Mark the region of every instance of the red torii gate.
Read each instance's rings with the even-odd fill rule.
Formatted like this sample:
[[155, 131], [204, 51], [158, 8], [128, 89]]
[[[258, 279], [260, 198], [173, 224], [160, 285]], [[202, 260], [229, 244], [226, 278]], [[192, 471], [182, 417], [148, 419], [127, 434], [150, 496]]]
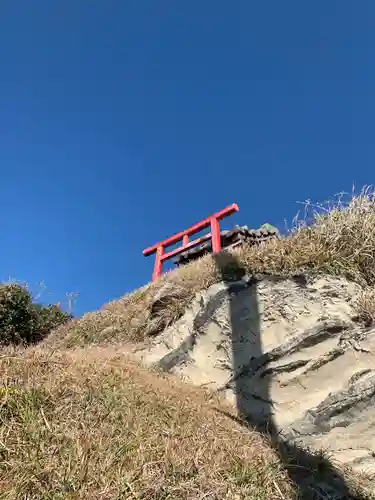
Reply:
[[[147, 256], [156, 253], [154, 269], [152, 280], [154, 281], [161, 276], [163, 262], [170, 259], [175, 256], [212, 238], [212, 249], [214, 253], [221, 251], [221, 238], [219, 221], [226, 217], [238, 212], [239, 208], [237, 204], [231, 204], [231, 205], [183, 231], [172, 236], [144, 250], [142, 255]], [[189, 241], [189, 237], [207, 228], [211, 226], [211, 232], [203, 236], [192, 241]], [[165, 248], [178, 242], [182, 240], [182, 246], [165, 253]]]

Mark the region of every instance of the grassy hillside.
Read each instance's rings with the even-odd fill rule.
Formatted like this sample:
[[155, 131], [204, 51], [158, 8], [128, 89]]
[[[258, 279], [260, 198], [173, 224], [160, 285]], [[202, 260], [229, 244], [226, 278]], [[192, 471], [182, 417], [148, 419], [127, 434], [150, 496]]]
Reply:
[[3, 355], [0, 360], [0, 370], [7, 383], [0, 396], [1, 412], [1, 428], [0, 497], [4, 499], [149, 499], [226, 498], [263, 499], [292, 498], [292, 488], [276, 455], [259, 434], [246, 430], [222, 414], [212, 409], [204, 392], [181, 385], [169, 378], [164, 378], [140, 369], [110, 350], [71, 351], [52, 354], [35, 349], [27, 354]]
[[[351, 197], [346, 205], [340, 197], [334, 204], [313, 208], [311, 212], [312, 224], [307, 224], [306, 220], [298, 221], [287, 237], [256, 247], [246, 247], [233, 253], [238, 261], [233, 266], [233, 259], [221, 259], [220, 265], [209, 255], [185, 267], [172, 271], [156, 282], [104, 306], [99, 312], [87, 314], [82, 318], [58, 330], [47, 340], [49, 345], [66, 347], [140, 341], [161, 330], [181, 315], [196, 293], [225, 278], [234, 278], [242, 273], [258, 273], [290, 275], [306, 271], [345, 276], [363, 285], [363, 296], [357, 298], [358, 315], [369, 324], [374, 318], [375, 250], [375, 194], [367, 188], [358, 196]], [[174, 294], [154, 308], [154, 299], [158, 292], [166, 283], [174, 283]]]
[[[314, 225], [299, 224], [287, 238], [256, 248], [246, 248], [236, 252], [236, 265], [229, 259], [218, 266], [215, 258], [208, 257], [168, 274], [159, 281], [105, 306], [100, 312], [88, 314], [59, 328], [38, 346], [29, 348], [4, 347], [0, 352], [0, 494], [0, 500], [80, 499], [221, 500], [273, 500], [327, 498], [319, 495], [319, 485], [327, 479], [342, 483], [346, 498], [373, 499], [367, 478], [334, 468], [322, 454], [298, 455], [293, 448], [277, 449], [268, 439], [237, 421], [231, 410], [202, 390], [185, 385], [172, 378], [141, 369], [120, 353], [124, 344], [142, 341], [178, 318], [196, 293], [224, 277], [236, 278], [244, 272], [290, 274], [306, 270], [346, 276], [363, 284], [364, 293], [357, 301], [358, 312], [363, 321], [372, 323], [374, 310], [375, 200], [372, 193], [364, 192], [344, 206], [341, 202], [329, 209], [316, 211]], [[174, 294], [154, 307], [154, 297], [166, 283], [174, 283]]]
[[[213, 400], [203, 391], [141, 369], [111, 348], [80, 349], [52, 353], [44, 349], [34, 348], [27, 351], [3, 351], [0, 361], [3, 384], [0, 396], [0, 498], [6, 500], [140, 499], [161, 500], [197, 499], [222, 500], [266, 500], [307, 498], [321, 498], [315, 492], [297, 487], [288, 476], [296, 473], [302, 480], [305, 476], [313, 485], [333, 475], [332, 466], [320, 455], [307, 464], [290, 454], [281, 460], [266, 438], [234, 421], [228, 408]], [[357, 494], [354, 498], [363, 500], [373, 498], [365, 493], [367, 481], [347, 472], [345, 480], [349, 491]]]

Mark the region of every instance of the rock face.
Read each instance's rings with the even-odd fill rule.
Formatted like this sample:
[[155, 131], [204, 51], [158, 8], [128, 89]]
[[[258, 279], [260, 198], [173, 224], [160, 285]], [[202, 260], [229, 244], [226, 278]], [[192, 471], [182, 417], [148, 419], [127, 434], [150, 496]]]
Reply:
[[301, 442], [313, 447], [328, 449], [334, 457], [358, 470], [375, 473], [375, 329], [364, 327], [356, 321], [352, 300], [361, 291], [357, 285], [340, 278], [299, 276], [291, 279], [276, 277], [248, 277], [233, 283], [218, 283], [197, 297], [181, 319], [151, 340], [151, 344], [135, 353], [146, 365], [177, 374], [190, 382], [218, 391], [251, 421], [280, 434], [289, 441]]

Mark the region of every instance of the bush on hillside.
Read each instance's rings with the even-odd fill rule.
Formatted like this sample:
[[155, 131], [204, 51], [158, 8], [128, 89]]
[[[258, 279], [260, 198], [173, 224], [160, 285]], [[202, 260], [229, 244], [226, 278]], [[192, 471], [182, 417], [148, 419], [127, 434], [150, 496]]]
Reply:
[[35, 343], [45, 338], [52, 329], [65, 323], [70, 320], [73, 316], [64, 312], [56, 305], [41, 306], [43, 305], [33, 303], [33, 297], [26, 287], [16, 284], [2, 284], [0, 287], [0, 344], [6, 345], [11, 344], [28, 344]]

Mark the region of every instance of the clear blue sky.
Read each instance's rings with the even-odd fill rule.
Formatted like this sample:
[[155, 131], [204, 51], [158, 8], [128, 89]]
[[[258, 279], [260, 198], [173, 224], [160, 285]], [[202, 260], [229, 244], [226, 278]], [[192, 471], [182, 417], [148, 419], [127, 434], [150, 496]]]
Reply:
[[48, 302], [64, 298], [64, 292], [79, 291], [75, 314], [95, 309], [150, 280], [154, 257], [142, 257], [142, 249], [236, 201], [241, 211], [223, 226], [239, 223], [257, 227], [265, 221], [281, 226], [300, 208], [295, 201], [323, 200], [339, 191], [374, 182], [375, 55], [374, 0], [265, 1], [90, 0], [2, 0], [0, 8], [0, 114], [1, 216], [0, 279], [14, 278], [34, 284], [43, 279], [49, 287]]

